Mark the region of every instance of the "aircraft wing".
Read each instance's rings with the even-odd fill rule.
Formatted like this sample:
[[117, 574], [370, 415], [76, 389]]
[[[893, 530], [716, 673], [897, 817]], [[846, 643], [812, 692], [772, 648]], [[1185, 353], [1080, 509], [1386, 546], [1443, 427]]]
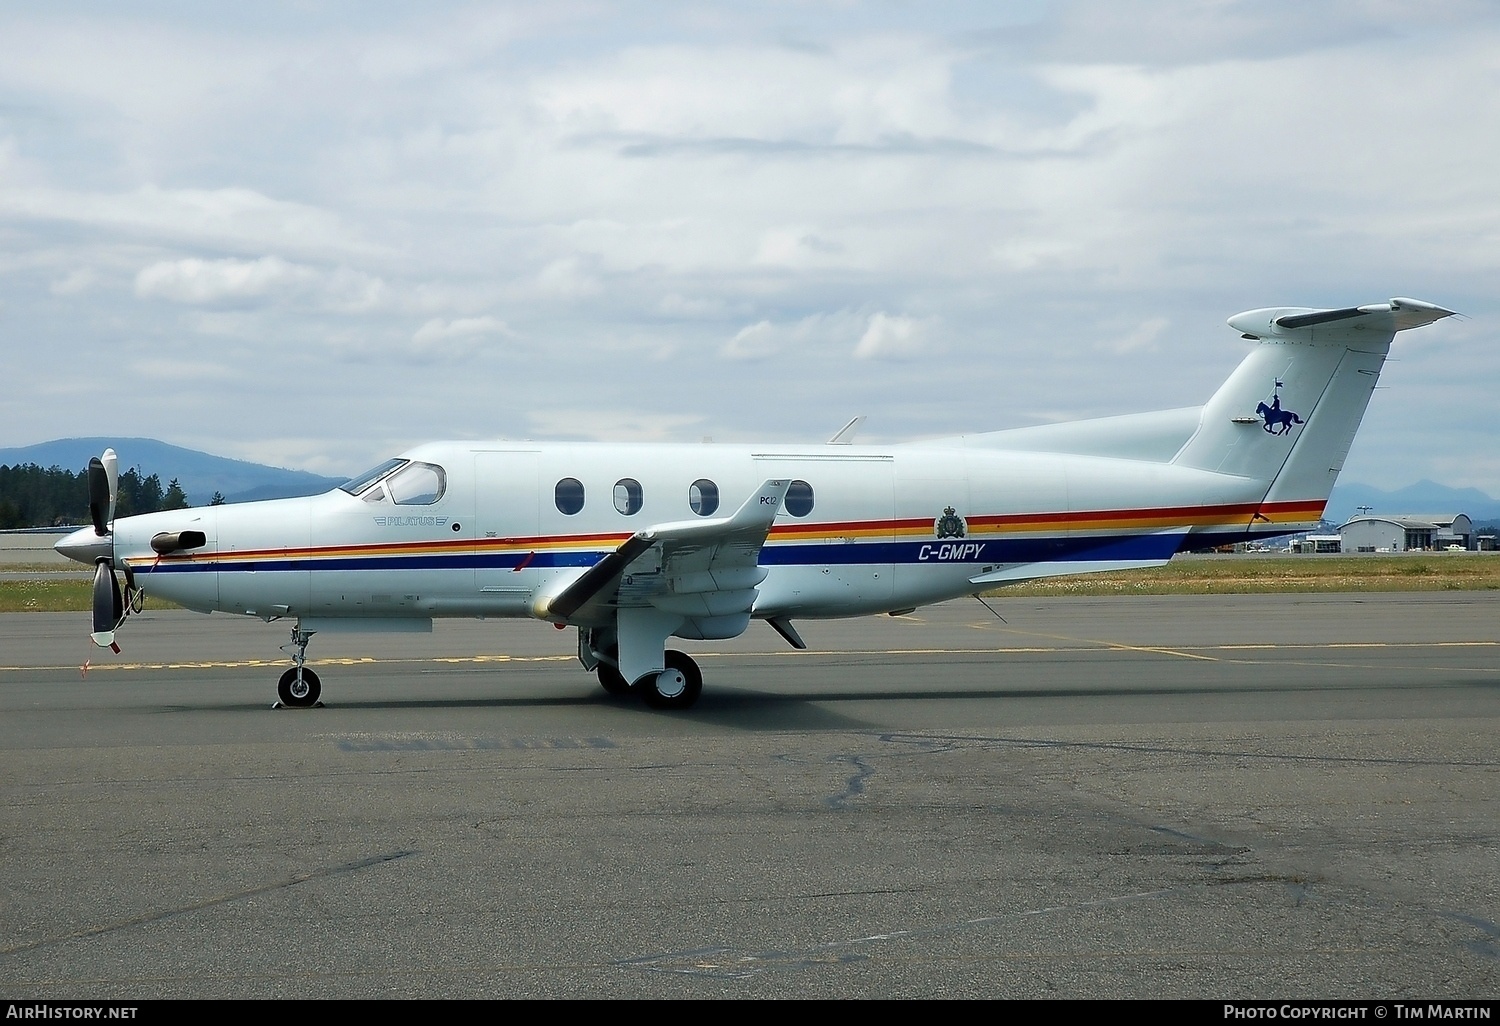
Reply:
[[712, 617], [749, 613], [766, 572], [757, 560], [789, 486], [790, 479], [767, 480], [729, 517], [661, 523], [638, 532], [538, 607], [539, 615], [557, 621], [589, 622], [605, 618], [613, 608], [653, 606], [663, 612], [688, 617]]

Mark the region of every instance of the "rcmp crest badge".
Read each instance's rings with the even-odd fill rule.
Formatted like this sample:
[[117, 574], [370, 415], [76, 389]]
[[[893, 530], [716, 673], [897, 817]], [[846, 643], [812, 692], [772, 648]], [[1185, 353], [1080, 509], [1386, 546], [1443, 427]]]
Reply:
[[942, 515], [935, 520], [934, 527], [935, 535], [938, 539], [953, 538], [965, 538], [967, 533], [967, 526], [963, 517], [957, 515], [955, 508], [950, 505], [945, 508]]

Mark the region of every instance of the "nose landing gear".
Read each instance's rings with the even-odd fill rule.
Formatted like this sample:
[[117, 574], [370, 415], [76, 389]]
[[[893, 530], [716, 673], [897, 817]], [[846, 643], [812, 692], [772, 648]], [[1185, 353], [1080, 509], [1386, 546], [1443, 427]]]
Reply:
[[310, 708], [320, 705], [321, 683], [317, 674], [305, 665], [305, 650], [314, 632], [302, 630], [300, 624], [291, 630], [291, 641], [280, 648], [291, 656], [295, 665], [283, 673], [278, 682], [279, 702], [272, 707]]

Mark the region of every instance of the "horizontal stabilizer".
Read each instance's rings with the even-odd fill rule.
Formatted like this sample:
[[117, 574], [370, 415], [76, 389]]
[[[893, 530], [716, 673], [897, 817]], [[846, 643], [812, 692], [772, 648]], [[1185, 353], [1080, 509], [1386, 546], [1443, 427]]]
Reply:
[[1384, 335], [1429, 324], [1442, 318], [1454, 315], [1453, 311], [1422, 301], [1397, 297], [1387, 302], [1343, 309], [1269, 308], [1244, 312], [1229, 319], [1228, 324], [1246, 336], [1255, 339], [1273, 339], [1293, 337], [1300, 333], [1307, 334], [1307, 329], [1324, 329], [1312, 335], [1354, 332]]

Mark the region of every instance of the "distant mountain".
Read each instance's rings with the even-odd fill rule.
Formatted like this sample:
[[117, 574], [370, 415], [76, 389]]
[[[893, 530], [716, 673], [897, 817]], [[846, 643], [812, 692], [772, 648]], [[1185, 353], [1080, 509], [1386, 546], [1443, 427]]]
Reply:
[[1371, 515], [1391, 514], [1464, 513], [1476, 523], [1500, 519], [1500, 501], [1475, 488], [1454, 488], [1423, 479], [1415, 484], [1393, 491], [1385, 491], [1355, 482], [1335, 484], [1324, 519], [1341, 525], [1360, 513], [1358, 507], [1369, 506]]
[[112, 446], [119, 457], [121, 471], [136, 467], [143, 476], [157, 475], [164, 488], [175, 477], [194, 506], [207, 505], [216, 491], [229, 502], [319, 494], [341, 484], [347, 477], [330, 478], [304, 471], [277, 468], [208, 454], [150, 439], [93, 437], [56, 440], [23, 447], [0, 449], [0, 465], [16, 466], [34, 463], [45, 469], [55, 466], [76, 472], [86, 469], [90, 458]]

